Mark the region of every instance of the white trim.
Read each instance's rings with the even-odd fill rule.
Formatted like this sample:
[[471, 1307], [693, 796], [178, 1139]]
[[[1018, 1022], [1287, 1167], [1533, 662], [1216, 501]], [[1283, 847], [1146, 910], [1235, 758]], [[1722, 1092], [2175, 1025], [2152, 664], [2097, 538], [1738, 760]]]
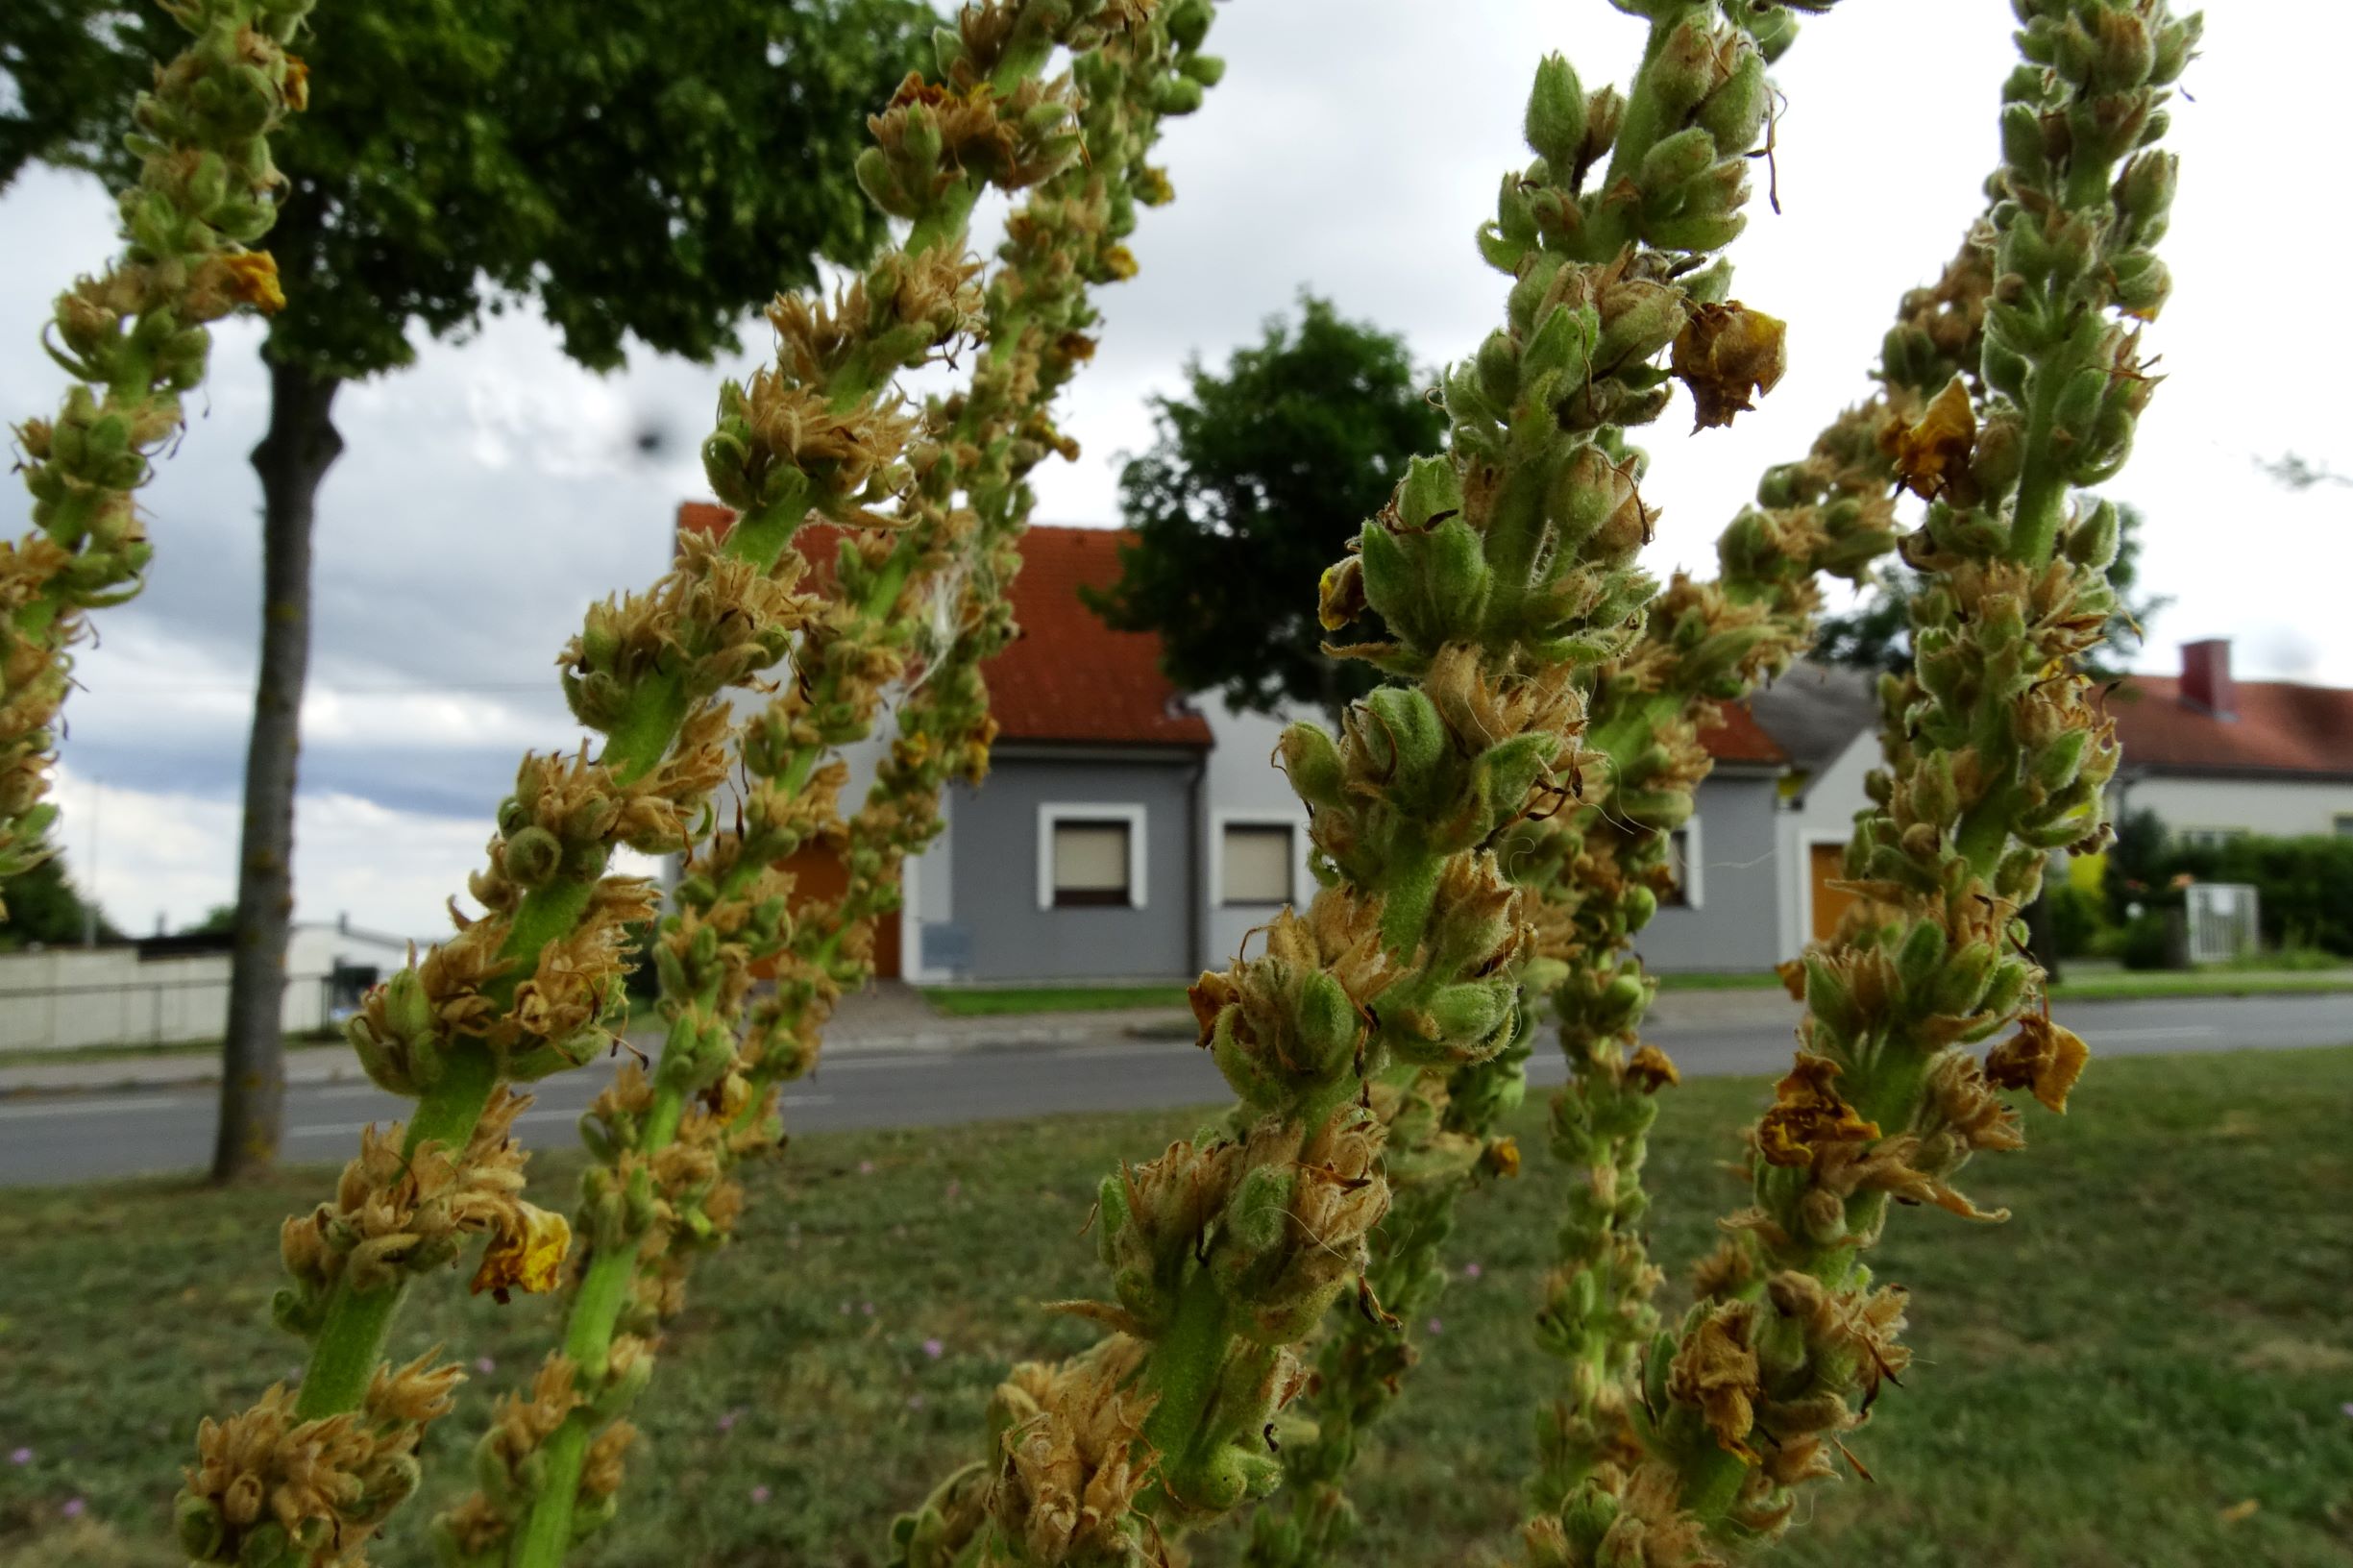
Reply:
[[1674, 834], [1680, 833], [1685, 837], [1680, 903], [1663, 906], [1697, 911], [1703, 907], [1703, 836], [1701, 815], [1696, 810], [1683, 823], [1668, 832], [1671, 846]]
[[1277, 811], [1213, 810], [1211, 814], [1211, 840], [1206, 880], [1209, 906], [1213, 911], [1227, 908], [1262, 908], [1261, 903], [1227, 905], [1222, 883], [1223, 850], [1226, 829], [1230, 826], [1282, 826], [1290, 829], [1289, 882], [1283, 903], [1296, 905], [1299, 901], [1299, 879], [1306, 861], [1307, 820], [1297, 814]]
[[1140, 909], [1146, 906], [1146, 809], [1139, 804], [1047, 802], [1040, 804], [1037, 846], [1038, 907], [1043, 911], [1055, 908], [1052, 855], [1054, 828], [1060, 821], [1124, 821], [1128, 826], [1128, 907]]
[[933, 984], [934, 977], [924, 968], [921, 956], [921, 937], [919, 868], [921, 856], [915, 854], [902, 857], [900, 867], [901, 901], [896, 914], [899, 931], [900, 979], [908, 985]]

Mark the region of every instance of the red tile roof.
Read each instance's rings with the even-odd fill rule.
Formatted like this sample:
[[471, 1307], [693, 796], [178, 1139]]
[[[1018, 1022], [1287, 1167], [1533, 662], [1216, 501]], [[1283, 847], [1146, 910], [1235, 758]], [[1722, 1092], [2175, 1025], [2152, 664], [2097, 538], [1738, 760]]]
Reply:
[[1109, 588], [1120, 575], [1115, 551], [1124, 535], [1116, 530], [1032, 526], [1023, 535], [1023, 567], [1012, 589], [1014, 611], [1024, 635], [986, 667], [985, 674], [1003, 738], [1018, 741], [1208, 747], [1214, 742], [1207, 720], [1182, 702], [1183, 695], [1160, 671], [1158, 639], [1148, 633], [1115, 632], [1078, 600], [1079, 587]]
[[2126, 771], [2145, 769], [2163, 772], [2353, 778], [2353, 690], [2279, 682], [2235, 681], [2236, 718], [2223, 720], [2182, 698], [2180, 677], [2135, 675], [2107, 698], [2106, 711], [2116, 721]]
[[1791, 761], [1790, 753], [1762, 727], [1746, 703], [1719, 703], [1718, 709], [1722, 724], [1701, 728], [1701, 741], [1712, 759], [1719, 763], [1785, 766]]
[[[1158, 641], [1148, 633], [1124, 633], [1108, 628], [1077, 597], [1080, 586], [1107, 588], [1118, 577], [1117, 530], [1032, 526], [1024, 533], [1022, 569], [1012, 589], [1013, 608], [1023, 634], [984, 669], [1002, 740], [1013, 742], [1207, 747], [1214, 743], [1209, 724], [1158, 668]], [[715, 532], [724, 529], [733, 514], [710, 502], [685, 502], [679, 507], [678, 527]], [[832, 553], [821, 549], [809, 551], [821, 574]]]
[[[1013, 588], [1014, 608], [1023, 635], [987, 667], [986, 674], [1002, 740], [1040, 743], [1207, 747], [1214, 742], [1207, 720], [1182, 703], [1183, 695], [1159, 670], [1157, 642], [1149, 633], [1115, 632], [1078, 600], [1080, 586], [1107, 588], [1118, 577], [1117, 547], [1126, 535], [1114, 529], [1033, 526], [1023, 534], [1023, 568]], [[1724, 704], [1722, 724], [1703, 729], [1702, 740], [1712, 758], [1722, 763], [1785, 765], [1790, 757], [1742, 705]], [[725, 508], [707, 502], [684, 502], [678, 510], [678, 527], [719, 533], [733, 518]], [[821, 571], [831, 553], [820, 550], [812, 554]]]

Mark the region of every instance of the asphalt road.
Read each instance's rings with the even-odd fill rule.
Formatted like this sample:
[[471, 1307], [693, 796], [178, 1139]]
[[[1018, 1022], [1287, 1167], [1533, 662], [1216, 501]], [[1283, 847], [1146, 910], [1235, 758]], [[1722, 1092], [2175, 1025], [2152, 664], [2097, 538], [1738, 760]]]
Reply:
[[[834, 1056], [785, 1099], [787, 1122], [796, 1131], [933, 1125], [1073, 1112], [1162, 1108], [1220, 1101], [1229, 1094], [1207, 1056], [1188, 1041], [1119, 1040], [1090, 1043], [941, 1052], [870, 1052]], [[190, 1086], [0, 1101], [0, 1188], [197, 1169], [208, 1161], [214, 1119], [214, 1088]], [[2071, 1003], [2057, 1011], [2102, 1056], [2353, 1043], [2353, 999], [2340, 995]], [[405, 1104], [365, 1083], [297, 1086], [288, 1092], [285, 1155], [291, 1162], [342, 1160], [367, 1122], [401, 1116]], [[1654, 1033], [1685, 1073], [1705, 1074], [1771, 1073], [1788, 1061], [1792, 1037], [1781, 1023], [1677, 1027], [1670, 1017]], [[519, 1137], [540, 1146], [564, 1144], [605, 1076], [593, 1068], [546, 1081], [519, 1123]], [[1532, 1083], [1550, 1087], [1564, 1076], [1559, 1058], [1540, 1048], [1531, 1066]]]

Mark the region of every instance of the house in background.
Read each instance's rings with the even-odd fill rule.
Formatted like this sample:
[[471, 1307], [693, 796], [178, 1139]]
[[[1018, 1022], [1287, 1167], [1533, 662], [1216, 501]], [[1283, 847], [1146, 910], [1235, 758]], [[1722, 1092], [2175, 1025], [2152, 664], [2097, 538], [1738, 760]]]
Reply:
[[2228, 639], [2211, 639], [2185, 645], [2178, 676], [2134, 676], [2107, 698], [2107, 711], [2116, 723], [2124, 757], [2113, 787], [2112, 803], [2117, 814], [2153, 811], [2176, 840], [2195, 844], [2246, 836], [2353, 835], [2353, 691], [2280, 681], [2240, 681], [2233, 678]]
[[[2109, 795], [2112, 815], [2151, 810], [2176, 840], [2196, 845], [2247, 836], [2353, 835], [2353, 691], [2288, 682], [2234, 680], [2227, 639], [2185, 644], [2180, 675], [2130, 675], [2104, 697], [2105, 711], [2115, 721], [2123, 757]], [[1842, 853], [1857, 814], [1868, 806], [1864, 776], [1879, 763], [1875, 675], [1802, 664], [1752, 700], [1755, 717], [1790, 752], [1792, 765], [1779, 851], [1792, 873], [1783, 880], [1783, 924], [1802, 942], [1830, 935], [1851, 897], [1826, 884], [1839, 878]]]
[[[1078, 589], [1116, 580], [1118, 531], [1034, 526], [1023, 534], [1023, 568], [1011, 592], [1022, 637], [984, 670], [1000, 730], [988, 777], [977, 790], [955, 785], [944, 804], [944, 833], [906, 866], [897, 928], [877, 933], [878, 972], [920, 983], [1187, 978], [1228, 962], [1253, 928], [1311, 894], [1306, 812], [1271, 758], [1285, 720], [1229, 711], [1214, 696], [1196, 702], [1161, 674], [1157, 638], [1112, 630], [1078, 600]], [[1745, 710], [1729, 706], [1704, 738], [1718, 764], [1676, 846], [1682, 883], [1644, 933], [1644, 958], [1654, 969], [1762, 969], [1784, 956], [1777, 909], [1777, 798], [1787, 754]], [[846, 749], [852, 801], [868, 785], [888, 735], [886, 716], [874, 739]], [[681, 506], [680, 528], [723, 528], [729, 514], [710, 504]], [[811, 886], [839, 886], [840, 867], [795, 864]]]
[[1790, 767], [1782, 781], [1775, 853], [1781, 866], [1778, 917], [1782, 958], [1794, 957], [1809, 942], [1830, 937], [1853, 896], [1831, 885], [1843, 879], [1843, 853], [1853, 833], [1855, 815], [1868, 804], [1863, 779], [1878, 761], [1876, 674], [1807, 662], [1799, 664], [1750, 699], [1749, 706], [1757, 723], [1786, 749]]

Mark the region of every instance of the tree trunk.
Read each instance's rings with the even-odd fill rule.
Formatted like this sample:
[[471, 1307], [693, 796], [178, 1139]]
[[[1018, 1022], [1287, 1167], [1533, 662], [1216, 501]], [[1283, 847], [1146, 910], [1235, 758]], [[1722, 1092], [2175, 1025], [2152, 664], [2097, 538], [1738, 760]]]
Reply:
[[263, 577], [260, 656], [245, 781], [235, 925], [213, 1178], [216, 1185], [265, 1173], [274, 1162], [282, 1139], [283, 1081], [282, 1024], [292, 899], [291, 862], [301, 713], [309, 649], [312, 526], [317, 490], [344, 446], [329, 416], [340, 380], [293, 365], [269, 360], [272, 397], [269, 429], [250, 456], [263, 492]]
[[2050, 872], [2047, 870], [2045, 884], [2022, 913], [2028, 931], [2027, 953], [2041, 966], [2049, 983], [2056, 984], [2062, 979], [2061, 960], [2058, 952], [2050, 900]]

